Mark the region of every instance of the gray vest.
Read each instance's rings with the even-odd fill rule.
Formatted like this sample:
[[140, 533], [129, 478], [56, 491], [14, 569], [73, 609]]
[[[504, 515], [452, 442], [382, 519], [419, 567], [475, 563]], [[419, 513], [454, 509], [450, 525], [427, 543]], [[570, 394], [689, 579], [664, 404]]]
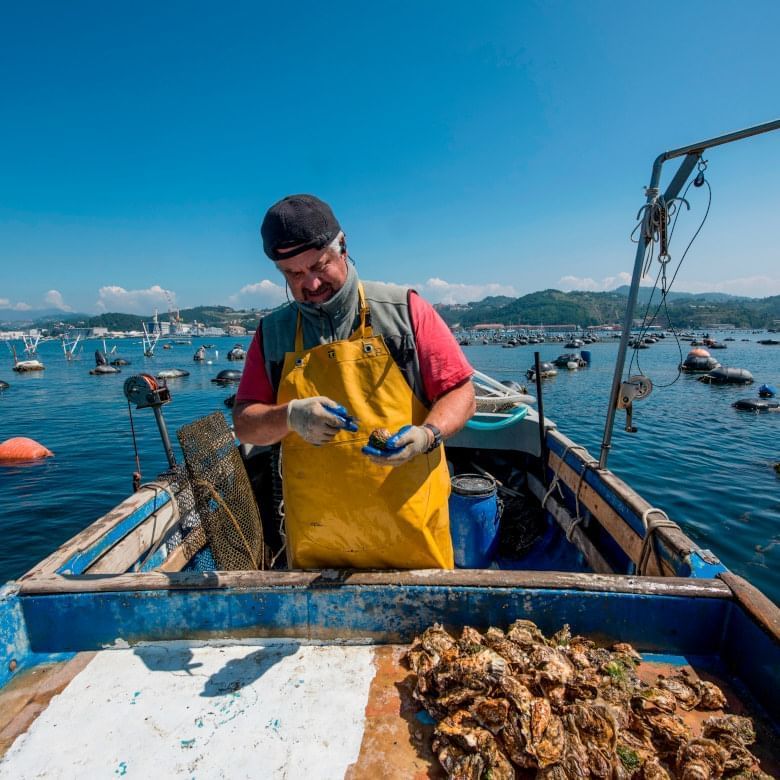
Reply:
[[[276, 394], [280, 383], [285, 354], [294, 351], [297, 319], [300, 310], [302, 315], [304, 349], [346, 338], [359, 327], [360, 322], [357, 292], [357, 279], [354, 269], [350, 268], [351, 273], [344, 291], [346, 299], [336, 306], [314, 306], [292, 302], [272, 312], [262, 319], [257, 330], [257, 337], [264, 355], [266, 371]], [[418, 399], [429, 409], [431, 404], [424, 391], [409, 304], [410, 289], [376, 282], [363, 282], [374, 334], [382, 336], [390, 354]]]

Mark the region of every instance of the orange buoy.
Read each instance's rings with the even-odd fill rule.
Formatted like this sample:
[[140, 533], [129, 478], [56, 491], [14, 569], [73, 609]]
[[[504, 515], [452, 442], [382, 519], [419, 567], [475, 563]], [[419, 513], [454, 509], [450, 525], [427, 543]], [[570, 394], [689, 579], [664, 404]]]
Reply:
[[49, 449], [32, 439], [24, 437], [14, 437], [0, 443], [0, 463], [14, 461], [26, 461], [43, 459], [55, 455]]
[[689, 355], [700, 357], [710, 357], [711, 355], [709, 351], [705, 349], [701, 348], [695, 348], [690, 351]]

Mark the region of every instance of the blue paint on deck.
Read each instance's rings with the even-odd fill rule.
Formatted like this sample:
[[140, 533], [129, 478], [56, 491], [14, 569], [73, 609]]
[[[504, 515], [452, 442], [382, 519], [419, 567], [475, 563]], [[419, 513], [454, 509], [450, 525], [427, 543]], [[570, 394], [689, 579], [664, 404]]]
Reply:
[[193, 738], [186, 740], [180, 740], [180, 744], [183, 749], [190, 749], [194, 747], [196, 740]]
[[114, 774], [120, 776], [125, 776], [127, 773], [127, 762], [121, 761], [116, 770], [115, 768]]
[[730, 612], [723, 639], [722, 658], [729, 668], [747, 687], [759, 702], [764, 706], [780, 732], [780, 662], [777, 643], [759, 626], [754, 623], [741, 607], [735, 604]]
[[659, 653], [642, 653], [643, 660], [649, 663], [662, 663], [677, 666], [684, 666], [690, 663], [689, 657], [678, 655]]
[[73, 657], [74, 652], [64, 652], [32, 651], [26, 626], [26, 620], [22, 607], [21, 600], [14, 587], [7, 585], [0, 587], [0, 689], [18, 673], [43, 663], [50, 663], [66, 661]]
[[721, 572], [727, 571], [726, 567], [718, 561], [714, 562], [705, 560], [698, 551], [692, 551], [687, 558], [690, 568], [690, 577], [710, 579], [715, 578]]
[[316, 638], [335, 636], [347, 638], [372, 636], [381, 641], [409, 641], [436, 620], [451, 626], [505, 626], [521, 616], [535, 620], [543, 631], [551, 633], [567, 622], [574, 633], [588, 634], [606, 640], [631, 642], [643, 651], [708, 654], [718, 647], [730, 602], [726, 599], [677, 597], [569, 590], [409, 586], [341, 586], [333, 588], [268, 588], [203, 591], [178, 590], [125, 593], [64, 594], [23, 597], [22, 604], [33, 650], [44, 652], [71, 652], [111, 645], [117, 638], [130, 642], [167, 640], [188, 637], [262, 635]]
[[85, 550], [77, 552], [57, 569], [57, 573], [61, 574], [78, 575], [83, 574], [102, 555], [141, 524], [155, 511], [161, 508], [170, 501], [170, 496], [162, 491], [158, 491], [150, 500], [146, 502], [121, 521], [111, 528], [93, 544]]

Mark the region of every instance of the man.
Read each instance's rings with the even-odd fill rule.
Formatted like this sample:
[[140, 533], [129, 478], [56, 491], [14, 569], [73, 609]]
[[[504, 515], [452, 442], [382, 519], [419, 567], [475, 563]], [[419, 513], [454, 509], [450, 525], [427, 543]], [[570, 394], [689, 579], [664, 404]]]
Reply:
[[[472, 370], [444, 321], [415, 292], [377, 283], [361, 283], [347, 253], [346, 237], [329, 206], [311, 194], [285, 197], [268, 210], [261, 228], [264, 250], [284, 276], [294, 301], [264, 317], [250, 346], [233, 413], [236, 433], [241, 442], [265, 445], [281, 442], [285, 523], [288, 561], [292, 568], [452, 568], [453, 556], [448, 517], [449, 475], [441, 441], [460, 430], [475, 410]], [[370, 432], [380, 427], [397, 433], [391, 455], [364, 454]]]

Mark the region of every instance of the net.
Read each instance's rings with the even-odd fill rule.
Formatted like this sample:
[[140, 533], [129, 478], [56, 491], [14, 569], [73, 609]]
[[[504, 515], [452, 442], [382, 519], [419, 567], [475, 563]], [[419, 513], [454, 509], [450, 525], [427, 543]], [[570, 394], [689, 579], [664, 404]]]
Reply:
[[221, 570], [255, 570], [264, 568], [265, 550], [261, 518], [244, 464], [222, 412], [216, 412], [178, 429], [177, 434], [184, 457], [186, 470], [192, 493], [195, 511], [200, 521], [200, 528], [210, 546], [217, 568]]

